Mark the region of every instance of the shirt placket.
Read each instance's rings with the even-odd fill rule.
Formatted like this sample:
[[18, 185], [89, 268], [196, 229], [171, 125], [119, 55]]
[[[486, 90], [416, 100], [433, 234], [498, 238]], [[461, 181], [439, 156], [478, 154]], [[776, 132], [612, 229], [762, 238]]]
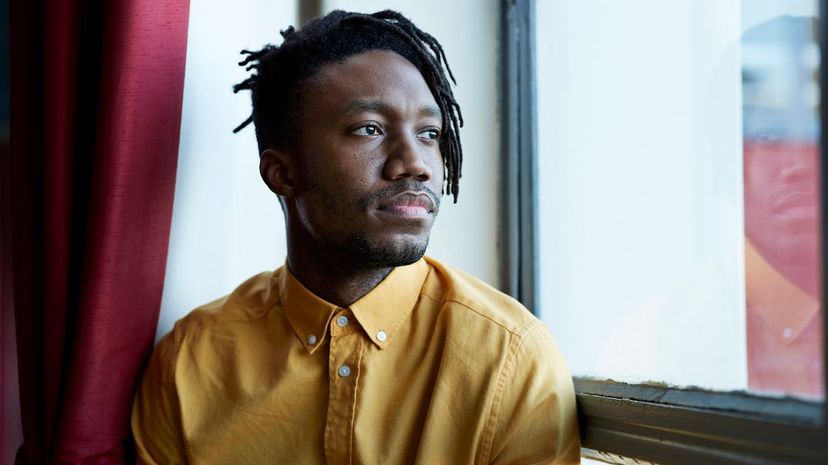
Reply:
[[357, 392], [362, 359], [363, 337], [359, 326], [349, 309], [339, 309], [331, 320], [329, 326], [330, 335], [329, 376], [330, 389], [325, 436], [325, 455], [328, 464], [350, 464], [353, 453], [353, 431]]

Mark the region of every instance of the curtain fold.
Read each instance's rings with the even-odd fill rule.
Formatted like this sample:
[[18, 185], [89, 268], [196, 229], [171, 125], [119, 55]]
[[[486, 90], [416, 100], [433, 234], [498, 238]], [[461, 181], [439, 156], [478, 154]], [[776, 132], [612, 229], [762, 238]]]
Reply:
[[12, 0], [10, 7], [11, 131], [11, 210], [13, 286], [24, 443], [17, 454], [17, 464], [125, 463], [131, 400], [143, 362], [152, 348], [162, 291], [174, 191], [183, 89], [189, 0], [127, 0], [100, 2], [77, 0]]

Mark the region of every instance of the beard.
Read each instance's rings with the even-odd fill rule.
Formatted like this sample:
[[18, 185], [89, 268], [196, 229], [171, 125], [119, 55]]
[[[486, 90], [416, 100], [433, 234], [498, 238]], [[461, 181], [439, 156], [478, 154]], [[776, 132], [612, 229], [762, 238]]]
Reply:
[[357, 233], [342, 241], [327, 241], [316, 244], [321, 253], [319, 257], [326, 257], [326, 265], [330, 266], [336, 263], [347, 263], [349, 267], [364, 270], [383, 268], [390, 268], [409, 265], [415, 263], [423, 257], [428, 247], [429, 239], [396, 242], [383, 244], [377, 243], [364, 233]]
[[423, 257], [428, 246], [428, 239], [418, 242], [403, 244], [392, 247], [376, 247], [371, 244], [363, 237], [356, 237], [351, 242], [350, 247], [355, 254], [353, 262], [370, 268], [403, 266], [412, 264]]

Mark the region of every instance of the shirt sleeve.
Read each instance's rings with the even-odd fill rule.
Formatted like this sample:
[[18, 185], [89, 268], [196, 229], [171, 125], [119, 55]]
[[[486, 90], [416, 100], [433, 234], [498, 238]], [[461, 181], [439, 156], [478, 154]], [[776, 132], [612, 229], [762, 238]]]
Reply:
[[187, 463], [182, 439], [180, 406], [174, 379], [175, 361], [178, 351], [176, 329], [164, 336], [155, 349], [145, 370], [134, 401], [131, 420], [131, 424], [136, 447], [136, 464], [161, 465], [175, 465]]
[[495, 422], [494, 434], [489, 462], [493, 464], [580, 464], [580, 444], [573, 382], [569, 371], [558, 349], [545, 326], [538, 322], [519, 342], [512, 361], [501, 373], [504, 383], [502, 398]]

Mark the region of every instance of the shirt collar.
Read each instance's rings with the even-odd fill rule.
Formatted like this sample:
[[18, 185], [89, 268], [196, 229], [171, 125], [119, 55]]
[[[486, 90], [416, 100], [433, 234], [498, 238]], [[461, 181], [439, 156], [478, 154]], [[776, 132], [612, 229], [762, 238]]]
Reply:
[[752, 311], [756, 312], [773, 330], [778, 340], [786, 345], [795, 340], [818, 312], [820, 307], [820, 302], [794, 284], [767, 262], [749, 241], [746, 241], [746, 280], [751, 283], [750, 300], [749, 304]]
[[[378, 348], [383, 349], [387, 347], [412, 311], [418, 300], [422, 286], [428, 273], [428, 265], [421, 259], [413, 264], [394, 268], [384, 280], [368, 293], [348, 307], [364, 330], [366, 334]], [[278, 275], [274, 277], [282, 305], [288, 320], [304, 347], [311, 353], [315, 352], [327, 336], [330, 323], [335, 313], [342, 308], [315, 295], [300, 283], [285, 264]]]
[[381, 349], [388, 346], [415, 306], [419, 298], [420, 292], [428, 272], [428, 266], [422, 258], [414, 264], [395, 268], [380, 284], [367, 294], [355, 302], [349, 307], [371, 340]]
[[303, 286], [295, 277], [286, 263], [276, 278], [279, 296], [287, 318], [304, 347], [312, 353], [321, 346], [326, 335], [329, 323], [333, 315], [339, 307], [320, 298]]

